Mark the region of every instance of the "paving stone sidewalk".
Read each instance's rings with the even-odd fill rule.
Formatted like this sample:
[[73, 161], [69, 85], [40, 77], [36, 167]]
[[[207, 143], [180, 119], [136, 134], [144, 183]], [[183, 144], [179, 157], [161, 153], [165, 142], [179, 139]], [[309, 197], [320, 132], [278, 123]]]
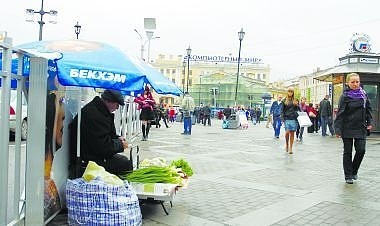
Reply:
[[166, 216], [160, 205], [150, 204], [142, 206], [143, 214], [143, 225], [195, 225], [320, 225], [380, 225], [380, 152], [380, 140], [378, 135], [371, 136], [367, 144], [367, 151], [358, 175], [359, 179], [352, 185], [345, 184], [342, 166], [342, 140], [332, 137], [323, 137], [319, 134], [304, 134], [303, 144], [295, 142], [294, 154], [290, 155], [285, 152], [285, 143], [282, 130], [280, 139], [273, 139], [273, 128], [265, 128], [265, 123], [255, 125], [251, 124], [247, 130], [222, 129], [220, 120], [212, 120], [212, 126], [195, 125], [191, 136], [181, 135], [183, 125], [179, 123], [170, 124], [171, 128], [152, 128], [149, 141], [139, 143], [142, 158], [162, 157], [169, 159], [185, 158], [193, 167], [195, 174], [191, 179], [188, 189], [179, 191], [173, 201], [173, 209], [166, 203], [170, 213]]
[[[367, 144], [367, 151], [358, 175], [359, 179], [352, 185], [345, 184], [342, 166], [342, 143], [340, 139], [305, 133], [303, 143], [295, 143], [293, 156], [285, 152], [284, 130], [282, 128], [280, 139], [273, 139], [273, 128], [265, 128], [265, 122], [257, 125], [250, 124], [248, 130], [234, 129], [222, 129], [221, 120], [212, 120], [212, 126], [194, 125], [192, 136], [181, 135], [183, 124], [176, 122], [169, 127], [152, 128], [148, 141], [139, 142], [141, 159], [157, 157], [163, 157], [168, 160], [184, 158], [191, 164], [195, 173], [191, 179], [188, 188], [177, 192], [171, 209], [168, 202], [163, 203], [170, 212], [167, 216], [158, 203], [142, 204], [143, 226], [159, 225], [182, 226], [260, 225], [358, 225], [375, 226], [380, 225], [380, 135], [371, 136]], [[51, 225], [62, 225], [66, 220], [64, 215], [50, 224]]]

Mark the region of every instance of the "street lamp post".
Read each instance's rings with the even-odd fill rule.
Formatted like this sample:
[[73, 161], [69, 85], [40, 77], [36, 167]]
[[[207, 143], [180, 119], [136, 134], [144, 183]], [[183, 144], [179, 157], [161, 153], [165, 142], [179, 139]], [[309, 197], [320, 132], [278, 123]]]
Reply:
[[187, 53], [187, 81], [186, 88], [186, 92], [188, 92], [189, 80], [190, 70], [188, 69], [190, 69], [189, 65], [191, 52], [192, 50], [190, 47], [190, 46], [186, 49]]
[[45, 12], [43, 8], [44, 4], [44, 0], [42, 0], [41, 3], [41, 9], [38, 11], [36, 11], [32, 9], [26, 9], [26, 14], [27, 18], [26, 21], [30, 22], [34, 22], [34, 14], [40, 14], [40, 20], [36, 22], [40, 23], [39, 24], [39, 41], [43, 40], [42, 39], [42, 37], [43, 25], [46, 23], [43, 21], [43, 17], [46, 13], [47, 14], [51, 16], [51, 19], [47, 22], [54, 24], [58, 23], [57, 22], [56, 19], [58, 11], [54, 10], [46, 11]]
[[243, 28], [240, 29], [242, 30], [238, 32], [239, 40], [239, 48], [238, 59], [237, 76], [236, 80], [235, 95], [234, 99], [235, 101], [235, 107], [237, 104], [237, 96], [238, 84], [240, 69], [240, 60], [241, 48], [241, 44], [244, 37], [245, 33], [243, 30]]
[[78, 22], [77, 21], [76, 25], [74, 25], [76, 37], [76, 39], [79, 39], [79, 35], [81, 30], [81, 24], [80, 26]]
[[184, 94], [185, 90], [186, 75], [186, 68], [187, 64], [186, 60], [183, 60], [183, 74], [182, 87], [182, 91]]
[[200, 101], [201, 103], [200, 99], [201, 101], [201, 93], [202, 79], [202, 75], [199, 76], [200, 80], [199, 91], [198, 102], [198, 106], [200, 106]]
[[141, 43], [141, 47], [140, 52], [141, 50], [140, 57], [143, 60], [145, 60], [144, 57], [145, 46], [148, 42], [148, 57], [147, 59], [149, 64], [150, 56], [150, 41], [154, 39], [158, 39], [161, 37], [157, 36], [153, 37], [153, 31], [146, 31], [146, 34], [147, 38], [145, 41], [142, 35], [136, 30], [138, 29], [134, 29], [134, 30], [138, 35], [140, 39]]

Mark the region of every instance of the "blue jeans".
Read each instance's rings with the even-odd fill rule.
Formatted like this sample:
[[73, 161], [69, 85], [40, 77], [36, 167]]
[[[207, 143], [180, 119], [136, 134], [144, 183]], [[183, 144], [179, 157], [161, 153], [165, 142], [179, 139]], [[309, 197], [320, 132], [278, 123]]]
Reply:
[[275, 137], [279, 137], [280, 133], [281, 125], [281, 120], [280, 116], [273, 116], [273, 123], [274, 133]]
[[327, 126], [329, 120], [329, 116], [321, 116], [321, 122], [322, 136], [326, 136]]
[[184, 134], [191, 134], [191, 130], [192, 126], [191, 117], [185, 117], [184, 120]]

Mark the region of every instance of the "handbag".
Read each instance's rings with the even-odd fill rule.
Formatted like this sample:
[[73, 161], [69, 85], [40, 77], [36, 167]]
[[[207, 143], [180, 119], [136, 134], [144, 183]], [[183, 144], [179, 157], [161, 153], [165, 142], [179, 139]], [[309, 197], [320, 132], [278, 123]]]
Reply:
[[72, 180], [68, 179], [66, 186], [66, 196], [68, 212], [68, 221], [69, 225], [108, 225], [133, 226], [142, 225], [142, 217], [139, 205], [138, 197], [127, 183], [123, 186], [108, 184], [100, 179], [101, 178], [97, 177], [89, 182], [86, 182], [83, 178], [79, 178]]
[[297, 119], [300, 127], [308, 127], [312, 126], [312, 123], [307, 113], [305, 112], [298, 112], [298, 116]]

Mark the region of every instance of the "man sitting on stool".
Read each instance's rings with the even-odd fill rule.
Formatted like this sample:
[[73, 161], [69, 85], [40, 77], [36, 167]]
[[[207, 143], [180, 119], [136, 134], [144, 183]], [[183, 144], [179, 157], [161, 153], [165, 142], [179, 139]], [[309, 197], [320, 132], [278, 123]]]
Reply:
[[[117, 136], [115, 128], [113, 112], [119, 108], [119, 105], [124, 105], [124, 99], [119, 91], [111, 90], [106, 90], [102, 93], [101, 97], [97, 96], [90, 102], [81, 109], [80, 146], [81, 159], [86, 163], [89, 161], [93, 161], [104, 167], [106, 171], [115, 174], [120, 174], [132, 170], [132, 163], [124, 154], [119, 154], [129, 147], [124, 137]], [[77, 130], [78, 118], [76, 115], [70, 126], [70, 147], [72, 155], [76, 152]]]

